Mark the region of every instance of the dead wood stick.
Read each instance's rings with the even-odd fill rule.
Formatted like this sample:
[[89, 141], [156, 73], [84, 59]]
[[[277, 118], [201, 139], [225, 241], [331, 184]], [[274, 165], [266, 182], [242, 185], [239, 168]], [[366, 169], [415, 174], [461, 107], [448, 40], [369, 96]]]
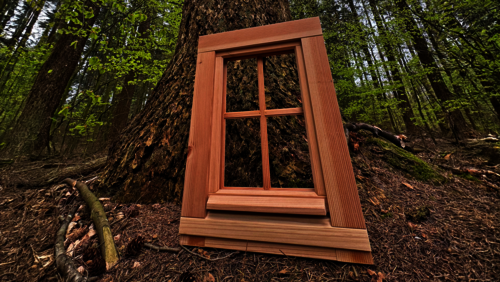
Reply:
[[203, 259], [211, 261], [215, 261], [225, 259], [235, 254], [240, 253], [237, 251], [228, 255], [227, 256], [213, 259], [207, 258], [196, 253], [186, 248], [185, 246], [181, 245], [180, 246], [189, 253], [193, 255], [197, 256]]
[[74, 264], [72, 259], [66, 255], [66, 251], [64, 246], [65, 236], [68, 226], [72, 219], [78, 207], [77, 205], [66, 217], [60, 216], [59, 220], [62, 222], [61, 226], [58, 231], [56, 235], [55, 252], [57, 271], [65, 278], [64, 281], [70, 281], [74, 282], [87, 281], [87, 278], [83, 277], [77, 270]]
[[411, 148], [408, 148], [404, 141], [406, 137], [407, 136], [401, 135], [395, 135], [387, 131], [385, 131], [375, 126], [370, 125], [363, 123], [352, 123], [350, 124], [345, 124], [344, 127], [346, 129], [353, 132], [356, 132], [362, 129], [365, 130], [372, 132], [373, 135], [377, 137], [379, 136], [384, 138], [399, 147], [405, 149], [411, 152]]
[[110, 225], [108, 221], [103, 207], [96, 196], [92, 193], [84, 183], [68, 178], [63, 181], [71, 187], [76, 187], [80, 193], [81, 196], [90, 209], [91, 218], [93, 221], [96, 231], [98, 235], [101, 248], [102, 255], [106, 263], [106, 268], [109, 269], [118, 262], [119, 258], [111, 231]]
[[147, 243], [145, 243], [144, 246], [149, 248], [152, 249], [159, 251], [175, 252], [179, 252], [180, 250], [180, 248], [162, 247]]

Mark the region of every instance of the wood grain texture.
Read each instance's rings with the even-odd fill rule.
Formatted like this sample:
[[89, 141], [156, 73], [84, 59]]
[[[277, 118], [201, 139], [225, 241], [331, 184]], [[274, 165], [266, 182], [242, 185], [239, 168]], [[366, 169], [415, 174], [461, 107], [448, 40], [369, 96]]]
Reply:
[[271, 188], [270, 166], [269, 159], [269, 148], [268, 141], [267, 124], [267, 120], [264, 114], [266, 110], [265, 92], [264, 79], [264, 65], [263, 58], [258, 58], [257, 62], [258, 78], [259, 99], [260, 119], [261, 148], [262, 156], [263, 183], [263, 188], [267, 190]]
[[[222, 121], [221, 142], [220, 147], [221, 145], [221, 159], [220, 172], [220, 187], [221, 189], [224, 185], [225, 161], [225, 146], [226, 124], [226, 120], [223, 118]], [[227, 65], [228, 64], [224, 63], [223, 74], [223, 91], [222, 108], [222, 112], [223, 116], [226, 112], [227, 105], [226, 101], [227, 95]]]
[[209, 176], [209, 193], [216, 193], [222, 185], [220, 177], [221, 177], [220, 170], [221, 165], [222, 137], [223, 101], [224, 87], [224, 59], [217, 56], [215, 64], [214, 87], [213, 109], [212, 114], [212, 125], [211, 140]]
[[214, 210], [237, 211], [267, 213], [275, 213], [309, 215], [326, 215], [325, 199], [321, 198], [315, 198], [311, 197], [307, 198], [287, 197], [281, 197], [251, 196], [209, 195], [207, 203], [207, 210]]
[[325, 196], [318, 196], [313, 189], [303, 189], [296, 192], [297, 188], [278, 188], [267, 190], [262, 189], [264, 188], [252, 188], [250, 189], [246, 188], [238, 189], [234, 189], [223, 187], [225, 188], [219, 190], [214, 194], [219, 195], [223, 195], [256, 196], [267, 196], [290, 197], [300, 197], [304, 198], [309, 197], [318, 197], [325, 198]]
[[179, 244], [182, 245], [196, 246], [201, 247], [205, 247], [205, 242], [206, 238], [202, 236], [196, 236], [184, 235], [180, 235], [179, 238]]
[[197, 61], [196, 76], [194, 88], [192, 112], [190, 128], [190, 133], [188, 145], [188, 153], [184, 186], [183, 205], [181, 215], [185, 217], [197, 217], [204, 218], [206, 215], [205, 205], [208, 197], [209, 176], [211, 136], [212, 134], [211, 129], [213, 113], [212, 103], [213, 99], [215, 64], [215, 52], [207, 52], [198, 55]]
[[321, 162], [332, 225], [337, 227], [366, 229], [360, 202], [347, 145], [344, 132], [339, 108], [336, 96], [323, 36], [302, 38], [302, 44], [304, 60], [317, 136]]
[[267, 253], [271, 254], [291, 256], [300, 257], [305, 257], [321, 259], [332, 260], [337, 260], [336, 249], [319, 247], [305, 246], [284, 244], [260, 242], [248, 241], [246, 252], [252, 252]]
[[211, 237], [204, 237], [185, 235], [180, 235], [180, 245], [186, 245], [200, 247], [217, 248], [250, 252], [266, 253], [270, 254], [312, 258], [328, 260], [337, 260], [343, 262], [372, 265], [373, 263], [372, 256], [370, 252], [355, 251], [340, 249], [296, 245], [260, 242], [244, 240], [227, 239]]
[[209, 35], [199, 37], [198, 52], [218, 51], [238, 48], [239, 47], [246, 47], [274, 43], [302, 38], [312, 36], [322, 35], [321, 25], [318, 17], [292, 21], [275, 24], [232, 31]]
[[179, 233], [185, 235], [191, 235], [232, 239], [277, 243], [333, 248], [340, 248], [352, 250], [369, 251], [371, 250], [366, 230], [362, 229], [339, 228], [289, 223], [266, 222], [261, 220], [257, 222], [237, 220], [221, 220], [181, 217]]
[[274, 44], [266, 46], [255, 47], [251, 48], [246, 48], [229, 51], [217, 52], [216, 56], [225, 58], [223, 59], [239, 59], [238, 57], [256, 56], [256, 55], [272, 53], [280, 52], [282, 54], [293, 53], [295, 46], [300, 46], [300, 40], [297, 41], [279, 44]]
[[350, 250], [340, 249], [338, 250], [337, 251], [337, 260], [339, 261], [353, 263], [366, 264], [370, 264], [370, 265], [374, 264], [374, 263], [371, 252], [356, 251]]
[[260, 117], [261, 114], [259, 110], [256, 110], [254, 111], [233, 112], [228, 112], [224, 113], [224, 118], [227, 119], [247, 118], [251, 118]]
[[320, 227], [324, 228], [331, 227], [330, 221], [328, 216], [309, 216], [305, 215], [301, 216], [297, 215], [273, 214], [263, 214], [241, 213], [235, 212], [213, 211], [208, 211], [206, 219], [217, 220], [222, 220], [235, 221], [233, 220], [255, 223], [262, 222], [281, 224], [288, 224]]
[[294, 115], [299, 115], [303, 114], [303, 110], [302, 107], [297, 107], [299, 108], [288, 108], [280, 109], [266, 110], [264, 111], [264, 115], [267, 117], [277, 116]]
[[313, 180], [315, 185], [314, 189], [318, 195], [326, 195], [324, 183], [324, 179], [321, 167], [320, 155], [318, 147], [316, 130], [314, 124], [314, 119], [312, 111], [311, 101], [303, 57], [302, 48], [300, 45], [295, 48], [298, 74], [302, 97], [306, 129], [309, 146], [310, 157], [313, 177]]
[[[294, 115], [299, 115], [303, 114], [303, 109], [299, 107], [300, 108], [288, 108], [282, 109], [264, 110], [263, 114], [267, 117], [277, 116]], [[224, 118], [227, 119], [248, 118], [251, 118], [260, 117], [262, 113], [261, 113], [260, 109], [255, 111], [232, 112], [228, 112], [224, 114]]]

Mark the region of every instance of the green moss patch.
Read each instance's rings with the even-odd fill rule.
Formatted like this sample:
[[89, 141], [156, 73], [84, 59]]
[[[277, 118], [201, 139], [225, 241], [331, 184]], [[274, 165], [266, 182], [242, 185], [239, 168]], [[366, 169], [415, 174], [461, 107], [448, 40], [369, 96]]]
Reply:
[[378, 138], [370, 137], [366, 142], [376, 145], [384, 150], [383, 158], [393, 167], [404, 171], [419, 180], [432, 182], [439, 185], [447, 180], [427, 163], [411, 153], [404, 150], [384, 140]]

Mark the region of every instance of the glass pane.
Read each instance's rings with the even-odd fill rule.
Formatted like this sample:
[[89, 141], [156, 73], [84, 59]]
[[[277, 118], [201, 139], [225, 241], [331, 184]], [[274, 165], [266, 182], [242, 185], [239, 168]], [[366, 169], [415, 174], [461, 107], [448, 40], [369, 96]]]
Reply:
[[225, 160], [224, 187], [263, 187], [262, 164], [260, 129], [260, 122], [259, 118], [249, 118], [245, 119], [226, 119]]
[[226, 108], [226, 112], [245, 111], [259, 110], [258, 89], [257, 62], [256, 57], [251, 59], [231, 61], [227, 62], [227, 85]]
[[272, 109], [291, 108], [302, 107], [302, 101], [295, 54], [285, 54], [281, 55], [278, 55], [266, 57], [264, 63], [264, 79], [266, 99], [266, 109]]
[[280, 116], [278, 117], [267, 117], [269, 150], [269, 154], [271, 181], [271, 187], [280, 188], [314, 188], [311, 168], [308, 143], [305, 125], [305, 120], [303, 116]]

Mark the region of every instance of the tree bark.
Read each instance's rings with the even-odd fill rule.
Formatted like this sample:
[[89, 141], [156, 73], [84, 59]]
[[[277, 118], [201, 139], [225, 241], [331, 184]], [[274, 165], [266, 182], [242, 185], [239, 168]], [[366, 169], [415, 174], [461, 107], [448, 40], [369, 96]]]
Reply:
[[260, 0], [252, 1], [204, 1], [185, 1], [175, 54], [161, 79], [151, 94], [145, 107], [130, 123], [121, 134], [118, 141], [111, 146], [107, 165], [98, 186], [100, 193], [116, 194], [116, 199], [124, 202], [129, 201], [153, 202], [170, 201], [180, 202], [183, 187], [187, 150], [196, 65], [198, 37], [204, 35], [263, 25], [287, 21], [291, 18], [287, 0], [269, 1]]
[[[17, 124], [11, 133], [8, 141], [7, 154], [40, 154], [42, 150], [48, 146], [50, 130], [53, 115], [59, 105], [68, 83], [74, 71], [77, 66], [84, 48], [88, 36], [84, 36], [80, 37], [72, 34], [63, 34], [56, 44], [51, 54], [47, 60], [42, 66], [28, 95], [27, 100]], [[85, 0], [85, 8], [93, 10], [94, 16], [85, 20], [83, 28], [86, 29], [92, 27], [99, 13], [100, 7], [98, 3], [90, 0]]]

